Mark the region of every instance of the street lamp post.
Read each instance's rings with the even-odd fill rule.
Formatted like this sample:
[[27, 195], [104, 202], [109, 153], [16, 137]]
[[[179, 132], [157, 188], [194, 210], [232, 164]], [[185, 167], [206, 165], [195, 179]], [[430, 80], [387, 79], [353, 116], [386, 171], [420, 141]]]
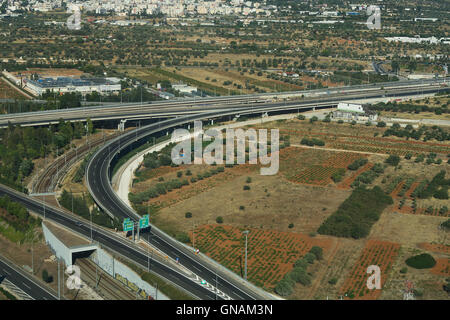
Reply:
[[245, 236], [245, 262], [244, 275], [244, 279], [247, 280], [247, 243], [249, 231], [247, 230], [245, 231], [243, 231], [243, 233]]

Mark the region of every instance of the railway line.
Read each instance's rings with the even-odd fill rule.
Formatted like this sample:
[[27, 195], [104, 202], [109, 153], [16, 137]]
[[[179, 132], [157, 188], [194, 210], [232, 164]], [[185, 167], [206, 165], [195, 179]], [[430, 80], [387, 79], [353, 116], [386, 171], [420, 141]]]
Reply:
[[136, 295], [115, 280], [99, 268], [96, 269], [95, 263], [86, 258], [84, 258], [75, 260], [75, 264], [80, 267], [82, 280], [89, 284], [92, 288], [96, 288], [97, 291], [101, 292], [105, 299], [110, 300], [136, 300]]
[[67, 172], [70, 167], [84, 157], [88, 152], [122, 134], [117, 132], [111, 135], [105, 135], [101, 138], [90, 141], [74, 149], [73, 149], [59, 157], [57, 159], [44, 169], [44, 171], [35, 178], [32, 184], [31, 194], [40, 194], [53, 192], [59, 181]]

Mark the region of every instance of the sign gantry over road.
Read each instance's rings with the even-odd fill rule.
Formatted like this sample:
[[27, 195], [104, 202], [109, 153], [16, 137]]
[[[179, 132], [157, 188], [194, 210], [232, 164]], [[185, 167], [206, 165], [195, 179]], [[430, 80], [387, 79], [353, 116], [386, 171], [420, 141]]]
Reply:
[[139, 221], [139, 229], [143, 229], [149, 227], [149, 215], [147, 214], [148, 215], [144, 215]]
[[126, 218], [125, 220], [124, 218], [123, 225], [123, 231], [127, 232], [128, 231], [132, 231], [134, 228], [134, 222], [132, 221], [128, 218]]

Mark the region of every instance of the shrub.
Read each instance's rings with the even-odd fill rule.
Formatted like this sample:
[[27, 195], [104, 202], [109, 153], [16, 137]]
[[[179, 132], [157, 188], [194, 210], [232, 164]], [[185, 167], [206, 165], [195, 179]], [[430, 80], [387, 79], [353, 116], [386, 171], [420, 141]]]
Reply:
[[216, 219], [216, 221], [218, 224], [222, 224], [223, 222], [224, 221], [222, 216], [218, 216]]
[[448, 220], [442, 223], [441, 226], [446, 229], [450, 229], [450, 219], [448, 219]]
[[338, 171], [332, 174], [332, 180], [336, 183], [340, 182], [341, 180], [342, 182], [343, 177], [345, 174], [345, 169], [343, 168], [339, 168]]
[[392, 166], [397, 166], [400, 162], [400, 157], [396, 155], [391, 155], [385, 160], [385, 164], [386, 163]]
[[246, 182], [247, 183], [251, 183], [252, 182], [252, 178], [251, 177], [247, 177]]
[[369, 159], [361, 158], [360, 158], [351, 163], [348, 167], [349, 170], [355, 171], [359, 169], [361, 167], [367, 164], [368, 160]]
[[191, 218], [192, 217], [192, 213], [190, 212], [186, 212], [185, 214], [185, 218]]
[[281, 296], [287, 296], [293, 293], [293, 286], [294, 285], [293, 281], [285, 277], [277, 284], [275, 288], [275, 292]]
[[313, 246], [310, 251], [310, 253], [314, 254], [317, 260], [321, 260], [323, 257], [323, 249], [321, 247], [317, 246]]
[[403, 267], [400, 271], [400, 273], [405, 274], [406, 274], [408, 269], [406, 268], [408, 267]]
[[409, 258], [405, 261], [407, 265], [413, 268], [420, 269], [426, 269], [434, 267], [436, 263], [435, 259], [430, 255], [425, 253], [423, 254], [417, 255]]
[[182, 177], [183, 173], [182, 171], [178, 171], [177, 173], [177, 177], [179, 178]]
[[47, 270], [45, 268], [42, 272], [42, 280], [43, 278], [44, 282], [49, 283], [53, 282], [53, 276], [49, 275]]
[[316, 122], [317, 120], [318, 122], [318, 117], [316, 116], [312, 116], [314, 117], [310, 118], [309, 122], [312, 123]]
[[331, 285], [335, 285], [337, 283], [337, 279], [336, 278], [332, 278], [327, 282]]
[[294, 265], [295, 268], [301, 268], [306, 270], [306, 269], [308, 265], [308, 261], [307, 261], [303, 258], [301, 258], [295, 262]]
[[311, 284], [311, 277], [304, 271], [300, 273], [299, 272], [298, 278], [299, 276], [298, 281], [299, 283], [305, 286], [307, 286]]
[[311, 277], [306, 273], [305, 269], [301, 268], [294, 268], [290, 273], [290, 278], [294, 281], [302, 284], [303, 285], [309, 285], [311, 282]]
[[303, 115], [298, 115], [297, 118], [299, 120], [305, 120], [305, 116]]
[[293, 222], [292, 224], [291, 222], [288, 227], [288, 228], [292, 229], [294, 226]]
[[303, 258], [310, 264], [313, 264], [316, 258], [317, 257], [313, 254], [309, 252], [308, 253], [307, 252]]
[[250, 190], [250, 186], [246, 185], [243, 187], [243, 190]]
[[433, 195], [434, 198], [439, 199], [443, 199], [447, 200], [448, 198], [448, 189], [443, 187], [439, 189], [438, 189]]

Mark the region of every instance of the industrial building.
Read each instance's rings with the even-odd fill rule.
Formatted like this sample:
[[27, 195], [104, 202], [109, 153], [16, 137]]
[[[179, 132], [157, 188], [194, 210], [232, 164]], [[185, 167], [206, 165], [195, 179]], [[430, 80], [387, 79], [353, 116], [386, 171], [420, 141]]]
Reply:
[[85, 78], [77, 79], [66, 77], [60, 77], [56, 78], [47, 78], [35, 80], [27, 79], [23, 79], [25, 88], [29, 89], [34, 95], [39, 96], [48, 91], [63, 93], [76, 92], [84, 95], [96, 92], [103, 94], [119, 93], [121, 89], [120, 79], [112, 78]]

